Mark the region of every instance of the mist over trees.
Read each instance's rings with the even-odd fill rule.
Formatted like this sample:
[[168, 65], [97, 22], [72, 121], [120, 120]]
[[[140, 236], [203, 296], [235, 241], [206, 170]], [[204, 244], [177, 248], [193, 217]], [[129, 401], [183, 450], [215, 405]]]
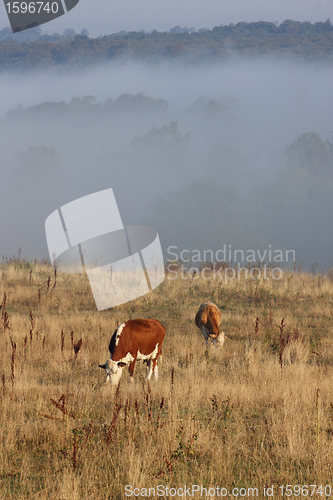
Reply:
[[255, 187], [247, 202], [250, 209], [247, 215], [248, 228], [255, 232], [259, 231], [267, 240], [283, 246], [287, 244], [294, 249], [299, 258], [305, 259], [307, 264], [312, 263], [331, 265], [333, 258], [333, 240], [331, 235], [333, 203], [333, 160], [332, 151], [333, 141], [323, 141], [317, 133], [309, 132], [300, 135], [286, 150], [287, 160], [285, 168], [281, 170], [276, 180], [259, 187]]
[[[170, 246], [177, 249], [218, 250], [231, 244], [232, 249], [258, 249], [261, 253], [267, 248], [294, 249], [299, 263], [304, 258], [307, 264], [331, 265], [333, 245], [330, 231], [333, 208], [333, 140], [323, 140], [316, 131], [305, 132], [291, 140], [268, 179], [262, 178], [255, 168], [262, 152], [258, 150], [256, 158], [244, 140], [219, 140], [214, 131], [228, 127], [229, 134], [240, 126], [236, 117], [242, 104], [235, 96], [212, 98], [201, 96], [188, 107], [170, 114], [166, 99], [154, 99], [141, 92], [106, 99], [104, 103], [98, 102], [94, 96], [74, 97], [68, 102], [45, 102], [25, 108], [21, 106], [9, 111], [3, 120], [2, 169], [4, 182], [0, 186], [2, 201], [1, 226], [8, 239], [1, 242], [1, 252], [7, 255], [9, 249], [22, 247], [26, 254], [47, 257], [43, 240], [45, 219], [56, 208], [76, 198], [109, 187], [113, 188], [124, 224], [149, 224], [158, 230], [164, 251]], [[276, 156], [273, 150], [266, 164]]]

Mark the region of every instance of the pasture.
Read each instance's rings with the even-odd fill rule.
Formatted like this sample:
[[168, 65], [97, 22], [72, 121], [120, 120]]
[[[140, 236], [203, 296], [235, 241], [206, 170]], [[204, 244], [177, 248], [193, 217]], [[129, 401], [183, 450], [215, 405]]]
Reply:
[[[218, 279], [174, 279], [170, 276], [151, 294], [116, 308], [97, 312], [86, 275], [55, 275], [51, 267], [40, 263], [30, 264], [17, 261], [0, 265], [0, 499], [97, 500], [137, 498], [125, 495], [125, 485], [140, 489], [144, 499], [144, 488], [168, 487], [200, 485], [206, 488], [258, 488], [258, 498], [264, 498], [264, 487], [274, 486], [274, 498], [281, 497], [281, 485], [324, 485], [332, 485], [333, 427], [333, 274], [315, 276], [308, 273], [285, 271], [281, 280], [234, 279], [226, 283]], [[98, 366], [109, 358], [108, 345], [117, 324], [133, 318], [156, 318], [167, 328], [158, 381], [145, 382], [146, 368], [140, 361], [136, 364], [132, 385], [126, 368], [117, 391], [104, 385], [105, 373]], [[227, 337], [223, 347], [207, 349], [202, 333], [193, 323], [197, 309], [206, 299], [215, 302], [222, 312], [222, 329]], [[317, 488], [311, 497], [326, 498]], [[206, 498], [221, 498], [217, 493]]]

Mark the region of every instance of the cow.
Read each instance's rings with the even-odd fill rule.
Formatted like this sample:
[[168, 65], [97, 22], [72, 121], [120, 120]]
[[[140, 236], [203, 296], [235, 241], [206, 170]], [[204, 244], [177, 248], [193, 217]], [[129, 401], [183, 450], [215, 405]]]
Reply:
[[117, 328], [112, 337], [109, 344], [110, 358], [105, 364], [99, 365], [99, 367], [105, 369], [106, 375], [106, 382], [109, 381], [113, 385], [117, 385], [122, 375], [122, 370], [125, 365], [129, 365], [129, 369], [131, 380], [133, 380], [133, 374], [136, 360], [142, 360], [148, 364], [148, 371], [147, 380], [149, 381], [153, 373], [156, 380], [158, 377], [158, 368], [157, 361], [162, 352], [162, 346], [165, 335], [165, 328], [158, 320], [152, 319], [133, 319], [122, 324]]
[[219, 327], [223, 318], [219, 309], [216, 305], [211, 302], [206, 302], [201, 304], [197, 313], [195, 317], [195, 323], [198, 328], [202, 331], [207, 347], [209, 346], [208, 341], [209, 339], [213, 345], [218, 345], [223, 346], [225, 340], [225, 336], [224, 332], [220, 331]]

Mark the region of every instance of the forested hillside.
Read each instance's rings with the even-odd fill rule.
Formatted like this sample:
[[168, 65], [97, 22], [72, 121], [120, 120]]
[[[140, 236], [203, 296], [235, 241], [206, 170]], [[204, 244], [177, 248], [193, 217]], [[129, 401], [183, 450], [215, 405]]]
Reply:
[[193, 63], [225, 60], [235, 55], [246, 56], [271, 55], [310, 61], [327, 60], [333, 58], [333, 26], [329, 18], [324, 22], [311, 23], [286, 20], [280, 24], [265, 21], [247, 23], [243, 22], [226, 26], [220, 25], [211, 30], [203, 29], [198, 30], [176, 27], [167, 32], [128, 32], [122, 31], [116, 34], [90, 39], [85, 29], [77, 36], [74, 30], [66, 29], [63, 35], [42, 35], [40, 29], [35, 29], [29, 36], [20, 34], [13, 36], [8, 28], [0, 31], [0, 70], [11, 69], [27, 70], [52, 66], [77, 67], [84, 67], [119, 59], [126, 59], [153, 62], [176, 59]]

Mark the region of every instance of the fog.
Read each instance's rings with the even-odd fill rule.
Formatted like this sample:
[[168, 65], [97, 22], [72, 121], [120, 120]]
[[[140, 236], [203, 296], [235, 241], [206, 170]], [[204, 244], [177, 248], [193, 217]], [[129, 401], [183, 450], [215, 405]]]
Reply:
[[[305, 133], [310, 141], [320, 137], [318, 153], [332, 140], [333, 122], [333, 69], [324, 65], [298, 64], [259, 58], [247, 61], [236, 59], [228, 63], [195, 67], [165, 64], [147, 66], [133, 63], [111, 64], [80, 72], [48, 72], [22, 75], [10, 73], [1, 75], [2, 96], [7, 96], [0, 103], [1, 131], [0, 200], [0, 254], [11, 258], [21, 248], [24, 259], [48, 258], [44, 225], [47, 216], [63, 204], [96, 191], [112, 187], [125, 225], [150, 224], [159, 231], [166, 259], [168, 246], [192, 250], [211, 249], [215, 252], [225, 244], [237, 249], [295, 249], [298, 264], [304, 259], [306, 265], [330, 266], [333, 262], [332, 208], [333, 174], [323, 175], [292, 163], [292, 153], [286, 149]], [[47, 105], [26, 109], [47, 102], [59, 103], [64, 105]]]

